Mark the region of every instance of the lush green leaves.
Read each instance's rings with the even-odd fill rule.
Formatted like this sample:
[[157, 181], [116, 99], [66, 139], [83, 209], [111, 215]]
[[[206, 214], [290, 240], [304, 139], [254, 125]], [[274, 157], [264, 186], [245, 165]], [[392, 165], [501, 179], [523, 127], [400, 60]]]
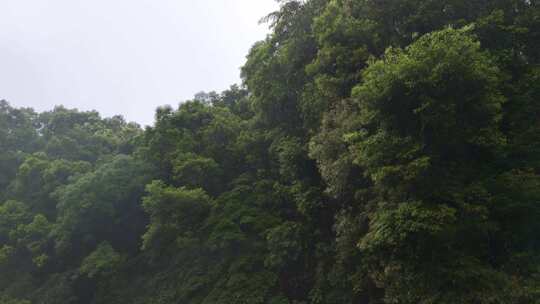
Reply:
[[157, 109], [155, 125], [144, 130], [120, 117], [101, 118], [98, 113], [58, 108], [42, 113], [12, 107], [5, 101], [0, 102], [0, 303], [14, 304], [45, 303], [99, 304], [103, 303], [286, 304], [468, 303], [473, 304], [538, 303], [540, 296], [540, 138], [539, 3], [525, 0], [407, 0], [385, 1], [359, 0], [282, 0], [279, 10], [267, 16], [272, 32], [253, 46], [242, 69], [243, 83], [221, 93], [203, 91], [174, 109], [168, 105]]
[[163, 182], [155, 181], [147, 186], [148, 195], [144, 198], [143, 205], [144, 209], [150, 216], [150, 223], [147, 231], [143, 236], [143, 248], [154, 248], [158, 251], [171, 242], [180, 244], [195, 233], [208, 214], [210, 206], [210, 199], [206, 193], [201, 189], [189, 190], [185, 188], [180, 188], [168, 187]]

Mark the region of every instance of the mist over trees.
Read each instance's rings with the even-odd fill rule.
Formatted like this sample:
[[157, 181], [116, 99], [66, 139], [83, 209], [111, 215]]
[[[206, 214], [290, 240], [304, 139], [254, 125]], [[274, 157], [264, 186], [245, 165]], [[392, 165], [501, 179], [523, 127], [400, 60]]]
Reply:
[[0, 101], [0, 304], [148, 304], [188, 303], [193, 304], [390, 304], [469, 303], [473, 304], [540, 303], [540, 3], [535, 0], [313, 0], [305, 1], [281, 1], [281, 9], [265, 18], [273, 32], [252, 47], [242, 71], [243, 83], [221, 93], [202, 93], [174, 108], [167, 106], [156, 109], [154, 126], [143, 128], [118, 116], [104, 119], [96, 112], [86, 112], [60, 107], [41, 113]]

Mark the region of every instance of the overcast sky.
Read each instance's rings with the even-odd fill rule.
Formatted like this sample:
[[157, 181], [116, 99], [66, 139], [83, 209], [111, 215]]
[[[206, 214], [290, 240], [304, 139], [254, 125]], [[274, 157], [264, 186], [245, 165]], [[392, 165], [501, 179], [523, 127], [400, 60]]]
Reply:
[[96, 109], [104, 116], [123, 115], [126, 119], [144, 124], [151, 124], [156, 106], [167, 104], [175, 105], [201, 91], [222, 90], [239, 81], [240, 70], [249, 49], [255, 42], [264, 38], [268, 32], [267, 25], [258, 25], [259, 19], [278, 7], [274, 0], [0, 0], [0, 99], [5, 99], [15, 106], [29, 106], [41, 111], [50, 109], [59, 104], [84, 110]]

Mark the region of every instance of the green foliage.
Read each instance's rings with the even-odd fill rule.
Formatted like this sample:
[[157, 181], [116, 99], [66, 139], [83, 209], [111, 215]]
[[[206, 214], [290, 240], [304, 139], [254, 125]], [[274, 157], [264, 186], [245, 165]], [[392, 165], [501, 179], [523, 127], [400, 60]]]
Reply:
[[143, 201], [143, 206], [145, 210], [150, 216], [150, 223], [147, 231], [143, 236], [143, 249], [153, 248], [159, 250], [171, 243], [176, 243], [180, 245], [197, 231], [198, 227], [208, 214], [210, 207], [210, 199], [206, 193], [200, 189], [189, 190], [185, 188], [179, 188], [169, 187], [160, 181], [155, 181], [147, 186], [146, 190], [148, 194]]
[[515, 0], [406, 0], [384, 1], [360, 0], [282, 0], [279, 9], [263, 19], [270, 24], [271, 34], [253, 46], [242, 69], [243, 85], [234, 85], [222, 93], [202, 92], [174, 109], [168, 106], [157, 108], [154, 125], [143, 130], [119, 116], [103, 118], [96, 112], [85, 112], [58, 107], [44, 114], [0, 103], [0, 303], [15, 304], [43, 303], [100, 304], [104, 303], [283, 304], [415, 304], [422, 303], [519, 304], [540, 303], [540, 157], [540, 44], [540, 10], [537, 1]]
[[108, 162], [99, 167], [94, 171], [87, 173], [68, 185], [58, 188], [54, 195], [58, 202], [57, 208], [58, 212], [55, 228], [52, 234], [55, 240], [56, 253], [69, 255], [69, 251], [76, 250], [85, 253], [102, 240], [114, 241], [123, 248], [133, 250], [138, 246], [140, 233], [143, 231], [145, 222], [141, 215], [142, 209], [140, 204], [145, 185], [150, 181], [152, 169], [140, 161], [126, 155], [117, 155]]
[[20, 300], [6, 297], [2, 297], [1, 299], [0, 297], [0, 303], [3, 304], [31, 304], [31, 302], [26, 300]]
[[105, 276], [111, 275], [122, 261], [122, 256], [114, 250], [114, 248], [108, 243], [105, 242], [100, 244], [97, 248], [82, 261], [80, 268], [80, 272], [90, 278]]
[[178, 156], [173, 162], [173, 180], [178, 184], [195, 188], [200, 187], [208, 191], [215, 192], [219, 187], [221, 171], [218, 164], [213, 159], [199, 156], [191, 153], [186, 153]]

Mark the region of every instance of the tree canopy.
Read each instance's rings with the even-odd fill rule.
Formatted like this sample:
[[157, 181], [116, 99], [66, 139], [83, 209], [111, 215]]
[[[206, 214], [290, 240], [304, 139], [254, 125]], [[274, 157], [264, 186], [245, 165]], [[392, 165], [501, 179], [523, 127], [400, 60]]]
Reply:
[[395, 304], [468, 303], [473, 304], [540, 303], [540, 109], [540, 3], [534, 0], [393, 0], [281, 0], [280, 9], [264, 18], [272, 32], [253, 46], [242, 69], [242, 83], [223, 92], [197, 93], [192, 100], [156, 109], [154, 126], [143, 128], [120, 117], [103, 118], [95, 111], [86, 112], [60, 107], [41, 113], [0, 101], [0, 304], [188, 303], [193, 304]]

